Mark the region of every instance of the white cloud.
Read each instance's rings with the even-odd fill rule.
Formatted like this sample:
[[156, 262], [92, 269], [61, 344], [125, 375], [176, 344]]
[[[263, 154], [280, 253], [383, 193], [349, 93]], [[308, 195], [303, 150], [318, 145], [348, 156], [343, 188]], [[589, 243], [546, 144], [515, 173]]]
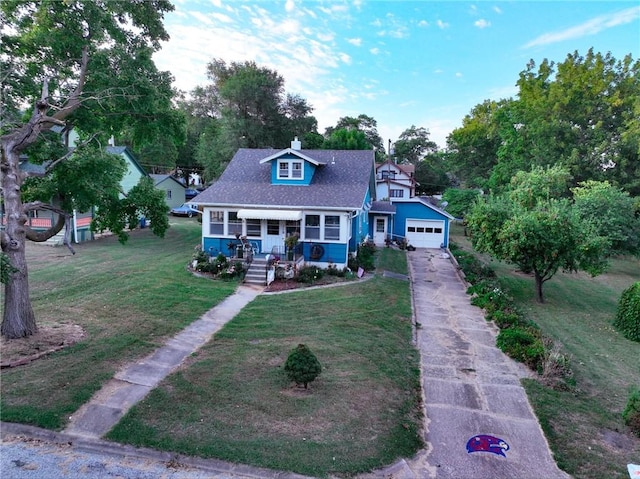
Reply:
[[218, 13], [212, 13], [211, 16], [217, 20], [224, 23], [233, 23], [233, 20], [228, 16], [224, 14]]
[[640, 6], [637, 6], [609, 14], [601, 15], [587, 21], [579, 25], [571, 27], [561, 31], [545, 33], [524, 45], [523, 49], [550, 44], [597, 34], [601, 31], [620, 25], [627, 24], [640, 18]]
[[374, 55], [378, 55], [380, 53], [380, 49], [376, 47], [369, 49], [369, 52]]
[[294, 0], [287, 0], [285, 4], [285, 11], [288, 12], [292, 12], [295, 8], [295, 4]]
[[362, 44], [362, 38], [350, 38], [346, 40], [348, 41], [347, 42], [355, 46], [360, 47]]
[[418, 27], [424, 28], [429, 26], [429, 24], [426, 20], [422, 20], [418, 22]]
[[444, 29], [448, 27], [449, 27], [449, 23], [447, 23], [443, 21], [440, 19], [438, 19], [436, 23], [439, 28]]
[[498, 14], [502, 14], [502, 12], [501, 8], [497, 6], [493, 6], [493, 11]]
[[456, 72], [455, 75], [456, 78], [462, 78], [463, 76], [464, 75], [460, 72]]
[[346, 64], [350, 64], [352, 63], [352, 59], [351, 58], [348, 54], [342, 53], [340, 53], [339, 56], [341, 61]]
[[484, 19], [480, 19], [476, 21], [475, 20], [474, 25], [477, 27], [481, 29], [483, 29], [488, 27], [492, 24], [490, 22]]
[[196, 11], [190, 11], [189, 14], [194, 18], [200, 22], [208, 25], [212, 25], [214, 22], [206, 15], [200, 12]]
[[444, 73], [444, 70], [441, 69], [437, 69], [433, 71], [435, 72], [433, 73], [440, 74]]

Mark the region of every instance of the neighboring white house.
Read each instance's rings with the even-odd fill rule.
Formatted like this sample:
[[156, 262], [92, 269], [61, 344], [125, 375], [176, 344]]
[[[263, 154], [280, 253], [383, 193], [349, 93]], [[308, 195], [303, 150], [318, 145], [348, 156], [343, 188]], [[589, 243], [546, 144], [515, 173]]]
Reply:
[[387, 160], [386, 162], [376, 165], [376, 199], [381, 200], [408, 199], [414, 197], [416, 182], [414, 177], [415, 173], [415, 166], [411, 164], [405, 164], [401, 165]]

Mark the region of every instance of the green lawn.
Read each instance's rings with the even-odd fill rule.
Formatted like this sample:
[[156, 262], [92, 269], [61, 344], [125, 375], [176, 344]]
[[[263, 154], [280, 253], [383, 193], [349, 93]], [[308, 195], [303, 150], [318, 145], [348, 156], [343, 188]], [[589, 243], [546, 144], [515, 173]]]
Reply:
[[[623, 424], [621, 413], [626, 403], [630, 384], [640, 385], [640, 344], [626, 339], [611, 326], [621, 292], [640, 279], [640, 262], [633, 258], [612, 260], [611, 269], [605, 274], [592, 279], [589, 275], [559, 273], [544, 285], [545, 304], [535, 302], [534, 278], [517, 273], [514, 266], [494, 261], [487, 261], [497, 273], [504, 288], [509, 291], [521, 311], [538, 324], [545, 334], [553, 338], [569, 356], [576, 381], [576, 389], [569, 391], [555, 391], [529, 379], [524, 384], [532, 404], [540, 420], [560, 467], [577, 478], [628, 478], [626, 463], [640, 463], [640, 440], [634, 437]], [[456, 227], [453, 241], [469, 249], [469, 244]]]
[[[408, 282], [378, 277], [326, 289], [302, 290], [287, 294], [259, 296], [199, 351], [125, 417], [108, 436], [113, 440], [167, 450], [319, 476], [356, 473], [391, 463], [397, 458], [411, 456], [422, 447], [419, 431], [421, 419], [418, 353], [412, 345], [410, 293]], [[30, 424], [53, 429], [63, 429], [69, 416], [124, 364], [139, 359], [233, 292], [237, 283], [212, 281], [191, 275], [186, 268], [200, 237], [200, 226], [195, 220], [175, 220], [165, 239], [157, 239], [147, 230], [137, 230], [123, 247], [113, 237], [79, 245], [75, 257], [65, 249], [29, 244], [31, 297], [40, 324], [71, 323], [81, 325], [88, 334], [79, 344], [24, 366], [2, 370], [2, 420]], [[306, 343], [321, 361], [323, 372], [307, 391], [293, 387], [282, 370], [289, 351], [300, 343]], [[405, 252], [386, 249], [380, 251], [380, 268], [407, 274]]]
[[[177, 373], [168, 378], [145, 400], [133, 409], [108, 436], [114, 440], [190, 454], [317, 476], [360, 472], [391, 463], [398, 457], [411, 457], [422, 446], [418, 431], [421, 423], [420, 410], [419, 360], [417, 351], [411, 345], [411, 315], [410, 296], [407, 282], [377, 277], [368, 281], [331, 288], [259, 297], [229, 323]], [[283, 367], [288, 354], [299, 342], [308, 345], [322, 364], [323, 372], [307, 391], [297, 388], [287, 380]], [[383, 255], [405, 255], [397, 251], [382, 251]]]
[[194, 220], [172, 220], [173, 224], [164, 239], [157, 238], [147, 229], [134, 231], [128, 243], [122, 245], [113, 237], [75, 245], [77, 253], [73, 255], [65, 248], [40, 245], [29, 243], [27, 249], [31, 298], [39, 325], [67, 323], [80, 325], [86, 332], [85, 339], [73, 346], [21, 367], [2, 370], [1, 420], [31, 424], [52, 429], [62, 429], [66, 424], [69, 415], [80, 407], [124, 364], [145, 356], [177, 332], [196, 319], [235, 290], [236, 283], [216, 283], [194, 276], [187, 271], [186, 266], [200, 240], [200, 225]]

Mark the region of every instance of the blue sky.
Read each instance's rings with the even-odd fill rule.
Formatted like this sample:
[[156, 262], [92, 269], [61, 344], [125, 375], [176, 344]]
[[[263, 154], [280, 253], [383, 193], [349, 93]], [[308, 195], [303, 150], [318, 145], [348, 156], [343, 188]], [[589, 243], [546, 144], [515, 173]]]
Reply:
[[340, 117], [366, 114], [375, 118], [385, 146], [412, 125], [428, 129], [432, 140], [445, 147], [446, 137], [479, 102], [515, 96], [517, 77], [531, 59], [538, 65], [545, 58], [559, 63], [575, 50], [584, 55], [591, 46], [597, 52], [610, 53], [618, 60], [630, 53], [636, 61], [640, 56], [640, 2], [636, 1], [451, 1], [401, 0], [391, 1], [369, 0], [331, 1], [309, 0], [174, 0], [176, 10], [165, 17], [165, 25], [172, 39], [154, 57], [159, 69], [172, 71], [177, 88], [188, 92], [198, 85], [206, 84], [206, 64], [213, 58], [239, 62], [250, 60], [277, 71], [285, 80], [285, 92], [303, 96], [312, 105], [322, 133], [326, 127], [335, 125]]

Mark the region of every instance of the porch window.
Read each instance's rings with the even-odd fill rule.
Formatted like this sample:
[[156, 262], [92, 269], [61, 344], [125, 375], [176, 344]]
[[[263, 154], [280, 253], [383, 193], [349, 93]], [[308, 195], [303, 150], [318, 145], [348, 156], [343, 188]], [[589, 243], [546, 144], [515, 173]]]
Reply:
[[289, 236], [295, 234], [299, 236], [300, 236], [300, 223], [299, 221], [287, 220], [285, 224], [285, 230], [286, 236]]
[[394, 180], [396, 175], [396, 173], [395, 171], [383, 170], [381, 172], [381, 179], [385, 180], [389, 179], [390, 180]]
[[385, 220], [383, 219], [377, 219], [376, 222], [376, 232], [379, 233], [384, 233], [385, 231]]
[[247, 228], [247, 236], [250, 237], [260, 237], [261, 235], [261, 220], [257, 219], [248, 219], [246, 220]]
[[306, 215], [305, 220], [305, 239], [320, 239], [320, 215]]
[[228, 235], [242, 234], [242, 220], [238, 218], [237, 212], [228, 212]]
[[400, 189], [391, 189], [390, 192], [390, 197], [395, 198], [403, 198], [404, 196], [404, 190]]
[[279, 225], [279, 221], [277, 220], [268, 220], [267, 223], [267, 235], [276, 236], [280, 234]]
[[340, 240], [340, 216], [334, 215], [325, 216], [324, 240]]
[[209, 234], [214, 235], [224, 235], [224, 212], [222, 211], [215, 210], [210, 212], [210, 230]]

